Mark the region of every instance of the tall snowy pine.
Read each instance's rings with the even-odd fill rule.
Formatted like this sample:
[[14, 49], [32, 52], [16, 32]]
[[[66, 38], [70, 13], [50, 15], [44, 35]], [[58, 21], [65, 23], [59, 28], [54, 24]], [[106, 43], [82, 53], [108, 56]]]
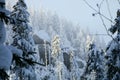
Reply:
[[115, 22], [115, 26], [114, 24], [109, 30], [113, 35], [116, 31], [117, 33], [117, 34], [115, 38], [108, 44], [106, 51], [106, 57], [105, 55], [106, 61], [106, 71], [105, 80], [120, 80], [120, 10], [118, 10], [117, 13], [117, 18], [115, 20], [116, 24]]
[[6, 72], [6, 70], [9, 70], [10, 68], [11, 63], [12, 59], [12, 53], [4, 43], [5, 43], [6, 36], [6, 32], [4, 24], [5, 22], [7, 24], [9, 20], [8, 16], [7, 16], [9, 13], [10, 12], [5, 9], [5, 0], [0, 0], [0, 80], [8, 80], [8, 76]]
[[15, 24], [14, 24], [12, 29], [13, 29], [14, 34], [13, 39], [14, 39], [12, 45], [23, 51], [23, 53], [22, 57], [20, 57], [16, 55], [14, 55], [13, 70], [15, 71], [12, 71], [16, 73], [15, 74], [14, 78], [18, 80], [35, 80], [34, 62], [35, 60], [34, 49], [33, 45], [34, 47], [34, 40], [33, 42], [31, 31], [32, 33], [32, 28], [30, 27], [28, 23], [29, 23], [29, 13], [27, 11], [27, 7], [24, 0], [18, 0], [18, 3], [17, 1], [16, 5], [13, 6], [14, 9], [11, 14], [11, 18], [14, 19]]
[[[102, 58], [103, 52], [101, 52], [97, 49], [95, 44], [93, 43], [91, 44], [90, 45], [88, 55], [88, 60], [86, 66], [85, 71], [81, 77], [81, 79], [90, 80], [88, 79], [93, 80], [102, 80], [103, 78], [103, 69], [102, 64], [103, 66], [102, 61], [103, 59]], [[90, 77], [91, 74], [92, 77]]]
[[62, 72], [64, 74], [62, 71], [63, 65], [63, 61], [62, 63], [63, 59], [63, 56], [61, 52], [60, 41], [60, 39], [58, 35], [55, 35], [53, 39], [51, 45], [52, 43], [52, 64], [54, 68], [55, 70], [56, 68], [55, 72], [56, 74], [54, 78], [55, 79], [56, 77], [56, 80], [63, 80]]

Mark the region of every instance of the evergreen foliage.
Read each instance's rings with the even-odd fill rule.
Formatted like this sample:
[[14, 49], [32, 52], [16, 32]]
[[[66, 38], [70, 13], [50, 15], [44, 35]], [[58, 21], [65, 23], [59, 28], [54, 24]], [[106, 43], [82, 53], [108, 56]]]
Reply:
[[115, 26], [114, 24], [109, 30], [112, 34], [116, 34], [114, 33], [117, 32], [117, 34], [115, 38], [109, 43], [106, 49], [106, 57], [105, 55], [106, 61], [106, 73], [105, 80], [120, 80], [120, 10], [117, 11], [117, 16], [115, 20], [116, 24], [115, 22]]
[[104, 72], [103, 65], [103, 60], [102, 62], [103, 58], [102, 55], [103, 57], [103, 52], [101, 52], [97, 49], [95, 44], [93, 43], [91, 44], [90, 45], [88, 55], [88, 59], [87, 64], [85, 70], [85, 71], [81, 77], [81, 79], [87, 79], [88, 80], [90, 77], [90, 75], [93, 75], [94, 79], [95, 80], [102, 80], [103, 78], [103, 70]]
[[0, 0], [0, 80], [8, 80], [9, 77], [7, 73], [6, 74], [6, 70], [9, 70], [11, 64], [12, 58], [12, 54], [10, 50], [5, 46], [7, 45], [4, 45], [6, 37], [5, 23], [6, 24], [8, 24], [9, 20], [10, 21], [8, 17], [9, 12], [10, 11], [6, 10], [5, 5], [5, 0]]
[[[9, 77], [6, 73], [6, 70], [10, 68], [10, 76], [10, 80], [78, 80], [82, 79], [101, 80], [103, 79], [103, 63], [104, 61], [103, 56], [104, 52], [97, 49], [96, 46], [103, 46], [100, 41], [98, 37], [95, 38], [97, 44], [95, 45], [94, 43], [90, 45], [89, 51], [87, 54], [87, 45], [91, 42], [93, 38], [90, 34], [88, 30], [86, 31], [82, 31], [80, 27], [80, 25], [73, 25], [72, 22], [62, 19], [56, 14], [48, 14], [51, 12], [46, 13], [41, 11], [36, 13], [36, 11], [32, 12], [33, 10], [29, 14], [27, 10], [27, 6], [25, 2], [25, 0], [18, 0], [16, 4], [13, 6], [13, 10], [11, 13], [10, 17], [7, 16], [8, 11], [5, 10], [5, 3], [1, 2], [1, 1], [5, 1], [4, 0], [0, 0], [0, 75], [0, 79], [4, 80], [9, 78]], [[6, 35], [5, 27], [4, 26], [4, 21], [7, 25], [10, 22], [12, 25], [8, 27], [12, 26], [13, 36], [11, 35], [7, 35], [9, 40], [5, 39]], [[38, 36], [36, 40], [37, 41], [42, 43], [40, 43], [35, 45], [32, 37], [33, 32], [39, 35]], [[50, 35], [49, 38], [50, 37], [48, 41], [49, 46], [49, 50], [46, 44], [48, 37], [44, 33], [39, 33], [40, 29], [42, 32], [43, 30], [46, 32]], [[45, 54], [44, 60], [45, 64], [40, 64], [39, 62], [43, 62], [38, 59], [42, 57], [39, 53]], [[115, 27], [110, 29], [110, 30], [113, 34], [117, 31], [119, 32], [120, 30], [115, 25]], [[119, 76], [119, 71], [117, 71], [113, 79], [120, 79], [116, 77]], [[87, 57], [86, 56], [88, 53], [88, 59], [86, 69], [85, 66]], [[10, 42], [10, 46], [8, 43], [5, 46], [5, 40], [9, 42]], [[116, 19], [116, 25], [119, 25], [119, 18], [118, 21]], [[29, 24], [29, 17], [31, 18], [30, 23], [32, 26], [32, 28]], [[42, 46], [44, 51], [43, 52], [39, 45], [44, 45]], [[85, 67], [85, 72], [81, 78], [82, 73]], [[119, 64], [119, 59], [117, 56], [117, 62], [114, 62]], [[118, 45], [114, 41], [112, 42], [114, 45]], [[117, 66], [113, 68], [115, 68], [114, 73], [116, 69], [119, 70]], [[34, 47], [35, 46], [36, 48], [37, 54], [36, 53]], [[52, 40], [51, 45], [50, 42], [51, 38]], [[3, 11], [1, 7], [4, 7]], [[12, 37], [13, 41], [11, 41], [10, 37], [11, 39]], [[109, 46], [107, 49], [111, 49]], [[106, 56], [107, 59], [110, 56]], [[8, 33], [10, 33], [9, 31], [8, 29]], [[38, 62], [36, 62], [36, 58], [37, 60]], [[38, 64], [37, 66], [34, 64]], [[10, 7], [9, 4], [8, 7]], [[48, 59], [49, 56], [49, 61]], [[12, 60], [12, 65], [11, 63]], [[92, 79], [90, 78], [93, 77]]]
[[29, 14], [27, 10], [27, 7], [24, 1], [25, 0], [18, 0], [18, 3], [17, 1], [16, 5], [13, 6], [14, 9], [11, 14], [11, 18], [15, 21], [15, 23], [12, 28], [13, 32], [14, 32], [13, 41], [12, 45], [23, 51], [23, 55], [22, 56], [23, 58], [18, 57], [20, 56], [15, 55], [13, 56], [14, 62], [12, 63], [14, 63], [13, 67], [15, 71], [16, 77], [16, 79], [23, 80], [33, 80], [31, 79], [35, 78], [34, 63], [33, 63], [35, 60], [34, 42], [32, 38], [32, 29], [28, 23], [29, 23]]

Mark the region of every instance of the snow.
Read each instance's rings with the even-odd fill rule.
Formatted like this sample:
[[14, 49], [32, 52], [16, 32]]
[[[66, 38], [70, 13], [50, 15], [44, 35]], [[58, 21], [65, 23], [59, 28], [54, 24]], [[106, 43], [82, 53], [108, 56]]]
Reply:
[[27, 76], [32, 75], [31, 71], [25, 68], [22, 68], [22, 72], [23, 71], [22, 73], [25, 75], [23, 76]]
[[12, 53], [17, 55], [18, 56], [22, 57], [22, 53], [23, 54], [22, 50], [15, 48], [17, 47], [11, 46], [7, 46], [11, 51]]
[[0, 69], [3, 69], [8, 70], [10, 67], [12, 59], [12, 53], [5, 45], [1, 44], [0, 45]]
[[4, 43], [5, 41], [6, 34], [4, 24], [1, 20], [0, 23], [0, 44]]
[[106, 56], [107, 54], [108, 56], [112, 54], [111, 53], [115, 48], [116, 50], [116, 46], [119, 45], [115, 42], [117, 41], [112, 41], [108, 44], [109, 48], [106, 52]]
[[[32, 32], [32, 28], [33, 27], [29, 26], [29, 14], [27, 10], [27, 7], [24, 1], [25, 0], [18, 0], [16, 4], [12, 7], [15, 9], [11, 12], [10, 16], [13, 20], [14, 19], [15, 24], [11, 25], [13, 26], [12, 28], [14, 35], [12, 36], [13, 40], [12, 45], [15, 45], [13, 46], [8, 46], [8, 47], [11, 51], [11, 53], [12, 51], [14, 55], [15, 54], [23, 58], [25, 58], [23, 59], [21, 59], [20, 62], [15, 59], [11, 65], [13, 66], [13, 69], [10, 71], [13, 71], [13, 75], [15, 72], [16, 78], [17, 80], [19, 79], [24, 80], [22, 79], [27, 80], [36, 80], [35, 78], [33, 79], [34, 75], [35, 77], [34, 71], [35, 73], [34, 67], [35, 66], [31, 64], [33, 63], [30, 64], [24, 60], [24, 59], [33, 60], [32, 61], [34, 60], [35, 62], [35, 58], [33, 52], [35, 51], [34, 46], [34, 41], [31, 39], [33, 39]], [[20, 63], [24, 63], [24, 65], [22, 64]], [[23, 50], [24, 52], [24, 53], [22, 52]], [[24, 56], [21, 55], [23, 54]], [[15, 67], [15, 71], [14, 69]], [[19, 74], [20, 72], [20, 76]]]
[[45, 30], [41, 30], [39, 31], [35, 31], [35, 33], [38, 37], [39, 35], [39, 38], [45, 40], [45, 41], [50, 42], [50, 38], [48, 34]]
[[3, 12], [7, 15], [11, 14], [9, 13], [11, 12], [5, 9], [3, 9], [1, 10], [0, 8], [0, 12]]
[[[54, 54], [58, 56], [52, 57], [56, 59], [52, 61], [56, 64], [55, 65], [54, 67], [51, 63], [49, 66], [49, 64], [44, 67], [39, 66], [38, 69], [35, 70], [37, 78], [37, 80], [80, 80], [80, 77], [85, 68], [86, 63], [84, 60], [87, 51], [86, 50], [86, 44], [90, 44], [92, 38], [89, 36], [86, 37], [86, 32], [85, 34], [81, 33], [82, 34], [77, 33], [77, 34], [73, 32], [80, 32], [77, 30], [73, 30], [72, 26], [68, 23], [67, 25], [65, 21], [63, 25], [64, 26], [63, 30], [65, 31], [63, 31], [61, 30], [61, 32], [64, 36], [54, 41], [53, 39], [53, 45], [51, 46], [50, 44], [50, 47], [52, 47], [50, 52], [54, 52], [53, 54]], [[48, 48], [46, 46], [47, 43], [45, 42], [51, 42], [49, 35], [52, 36], [53, 34], [56, 35], [60, 35], [58, 32], [60, 31], [54, 31], [56, 30], [60, 30], [58, 25], [57, 27], [56, 24], [58, 23], [54, 23], [54, 22], [58, 22], [53, 20], [53, 23], [49, 26], [50, 22], [49, 21], [44, 24], [41, 26], [42, 22], [39, 21], [45, 21], [41, 19], [40, 20], [36, 19], [40, 25], [40, 27], [42, 27], [46, 28], [47, 30], [43, 30], [37, 31], [39, 30], [34, 31], [34, 36], [35, 34], [38, 38], [38, 42], [40, 40], [43, 42], [40, 44], [43, 44], [45, 48], [45, 54], [47, 54], [47, 52], [46, 52]], [[22, 57], [23, 52], [19, 49], [13, 46], [5, 46], [2, 44], [0, 48], [0, 68], [2, 68], [9, 69], [12, 58], [12, 54], [15, 54], [21, 57]], [[33, 48], [32, 48], [34, 44], [32, 38], [34, 37], [27, 35], [33, 29], [24, 23], [20, 23], [21, 27], [27, 29], [23, 30], [27, 34], [23, 34], [28, 36], [26, 37], [21, 37], [23, 38], [19, 40], [19, 35], [15, 37], [18, 39], [17, 41], [20, 46], [24, 46], [21, 48], [24, 48], [27, 52], [32, 51], [33, 51]], [[27, 22], [28, 20], [29, 14], [25, 11], [22, 12], [27, 14], [23, 15], [21, 14], [22, 17], [18, 16], [19, 10], [18, 13], [15, 9], [14, 15], [15, 19], [17, 19]], [[70, 56], [70, 60], [69, 60], [71, 68], [70, 72], [65, 65], [64, 61], [63, 63], [63, 53], [64, 52], [65, 52]], [[27, 65], [27, 69], [25, 68], [22, 69], [23, 73], [24, 73], [22, 77], [27, 76], [25, 77], [34, 75], [34, 69], [31, 69], [35, 67], [33, 67], [29, 68]], [[39, 58], [40, 58], [38, 50], [38, 45], [36, 45], [37, 53], [36, 57], [32, 55], [28, 56], [30, 60], [31, 58], [33, 59], [37, 58], [38, 59], [37, 61], [39, 62]], [[2, 34], [2, 39], [5, 39], [5, 33], [0, 32], [0, 40]], [[31, 21], [32, 23], [37, 25], [35, 22], [36, 21]], [[1, 29], [0, 31], [6, 32], [4, 31], [6, 30], [1, 30], [4, 28], [0, 28]], [[51, 56], [55, 56], [53, 55], [51, 55], [53, 53], [50, 53], [50, 57], [51, 60]], [[20, 30], [18, 27], [18, 26], [15, 25], [18, 30]], [[95, 48], [94, 50], [95, 54], [97, 51]], [[78, 52], [74, 53], [75, 49]], [[6, 40], [2, 40], [2, 42], [0, 43], [2, 43]], [[47, 55], [45, 55], [46, 57], [46, 62], [47, 60]], [[16, 72], [16, 73], [20, 71], [15, 70]], [[16, 6], [17, 9], [18, 8], [20, 6]], [[70, 30], [68, 27], [66, 26], [70, 26]], [[117, 62], [119, 65], [120, 61]], [[111, 46], [111, 49], [114, 49], [114, 47], [112, 48]], [[40, 28], [38, 29], [42, 29], [44, 28]], [[50, 28], [51, 30], [50, 32], [49, 30]], [[91, 65], [92, 66], [93, 66], [92, 62]], [[48, 20], [49, 19], [44, 19], [46, 20]], [[46, 27], [45, 25], [47, 25], [47, 28]], [[15, 66], [17, 65], [12, 64]], [[17, 77], [19, 76], [14, 75]], [[23, 7], [19, 8], [22, 9], [22, 8]], [[34, 26], [36, 27], [34, 24], [33, 28]], [[63, 52], [61, 50], [63, 49]], [[83, 58], [83, 59], [80, 58], [84, 57]], [[118, 58], [117, 58], [118, 60], [120, 59]], [[52, 23], [52, 20], [50, 20], [51, 21]], [[64, 30], [65, 29], [66, 27], [66, 30]], [[77, 54], [79, 55], [74, 55]], [[82, 57], [79, 56], [81, 55]], [[33, 80], [35, 79], [30, 79]], [[18, 0], [20, 1], [22, 0]], [[19, 5], [21, 5], [20, 3]], [[44, 16], [42, 17], [44, 18]], [[51, 16], [50, 18], [52, 18]], [[17, 24], [17, 20], [16, 21]], [[62, 22], [61, 20], [60, 22]], [[66, 59], [68, 59], [67, 57]], [[34, 59], [33, 61], [35, 61]], [[88, 76], [90, 76], [89, 74]], [[115, 44], [114, 45], [115, 47]], [[68, 64], [68, 61], [67, 62]], [[48, 78], [50, 79], [47, 79]]]

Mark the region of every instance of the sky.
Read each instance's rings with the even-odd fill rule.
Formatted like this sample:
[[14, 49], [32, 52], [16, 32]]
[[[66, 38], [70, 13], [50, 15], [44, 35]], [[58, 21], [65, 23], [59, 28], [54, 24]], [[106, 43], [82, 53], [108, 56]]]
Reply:
[[[44, 10], [49, 11], [57, 13], [58, 15], [59, 16], [68, 20], [69, 20], [75, 24], [79, 24], [80, 25], [82, 29], [86, 30], [88, 28], [90, 30], [91, 34], [106, 34], [106, 31], [103, 25], [99, 16], [100, 15], [97, 15], [93, 17], [92, 14], [96, 12], [90, 8], [84, 1], [85, 0], [26, 0], [26, 4], [27, 3], [29, 8], [31, 8], [31, 7], [35, 9], [35, 10], [39, 10], [41, 8], [46, 9]], [[101, 3], [103, 1], [101, 8], [101, 10], [102, 14], [103, 14], [107, 17], [111, 19], [108, 9], [109, 8], [110, 10], [110, 12], [112, 16], [112, 18], [113, 22], [116, 16], [116, 12], [120, 7], [120, 3], [119, 5], [118, 0], [90, 0], [86, 0], [91, 6], [98, 10], [97, 6], [96, 5]], [[104, 18], [105, 22], [106, 25], [108, 29], [109, 28], [111, 27], [111, 22], [105, 19]], [[109, 40], [110, 38], [108, 36], [104, 36], [104, 39]], [[108, 1], [109, 7], [107, 5], [107, 1]]]

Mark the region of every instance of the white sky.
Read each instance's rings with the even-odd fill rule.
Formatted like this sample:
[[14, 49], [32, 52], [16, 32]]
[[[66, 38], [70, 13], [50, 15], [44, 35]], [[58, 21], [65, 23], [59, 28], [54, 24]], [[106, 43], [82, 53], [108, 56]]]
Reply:
[[[58, 13], [57, 14], [61, 17], [67, 18], [66, 19], [71, 21], [76, 24], [80, 24], [80, 25], [82, 29], [86, 29], [88, 27], [90, 30], [90, 32], [95, 33], [103, 34], [106, 33], [105, 28], [104, 28], [100, 19], [99, 16], [94, 17], [93, 18], [92, 13], [96, 12], [94, 11], [86, 5], [84, 1], [82, 0], [26, 0], [26, 3], [28, 3], [28, 7], [35, 7], [33, 8], [39, 10], [40, 7], [41, 9], [41, 7], [47, 11], [48, 10], [52, 12]], [[118, 3], [118, 0], [108, 0], [109, 1], [110, 10], [114, 21], [115, 16], [116, 18], [116, 12], [118, 8], [119, 10], [120, 6]], [[102, 13], [106, 16], [110, 18], [106, 4], [106, 2], [107, 0], [105, 0], [104, 1], [102, 7]], [[85, 0], [87, 1], [87, 2], [95, 8], [97, 9], [96, 3], [97, 4], [98, 2], [98, 4], [102, 1], [104, 0]], [[111, 24], [110, 22], [106, 20], [105, 22], [108, 28], [112, 25]], [[107, 39], [109, 39], [108, 36]]]

